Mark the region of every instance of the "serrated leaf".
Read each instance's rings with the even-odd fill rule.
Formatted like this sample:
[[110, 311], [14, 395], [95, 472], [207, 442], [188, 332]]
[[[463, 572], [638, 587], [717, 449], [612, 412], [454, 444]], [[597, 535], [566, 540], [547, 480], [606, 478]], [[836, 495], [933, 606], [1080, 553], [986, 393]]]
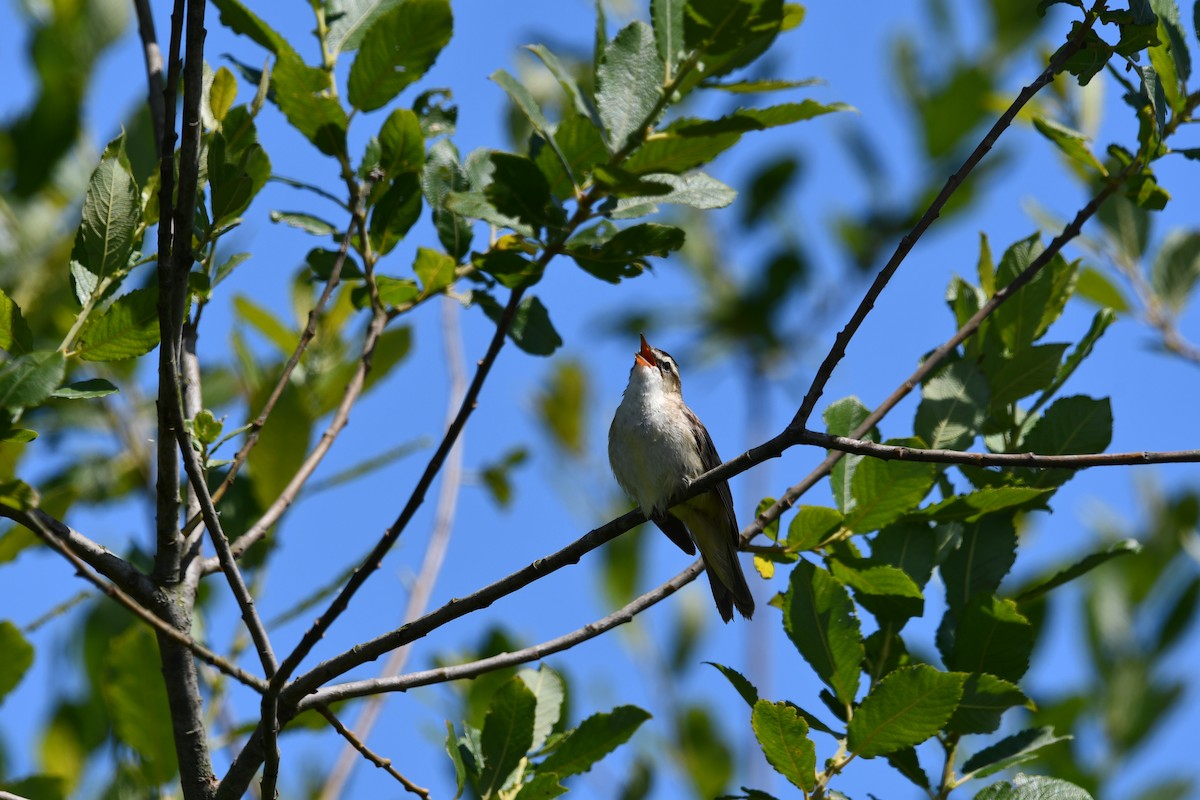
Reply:
[[855, 110], [852, 106], [841, 102], [826, 104], [810, 99], [798, 102], [781, 104], [764, 108], [741, 108], [732, 113], [714, 120], [684, 118], [671, 123], [667, 131], [682, 137], [708, 137], [724, 134], [758, 131], [808, 120], [831, 113]]
[[[887, 526], [915, 508], [928, 493], [934, 482], [935, 468], [933, 464], [867, 458], [858, 464], [850, 483], [853, 506], [846, 514], [845, 525], [853, 531], [863, 533]], [[921, 447], [921, 440], [889, 440], [888, 444], [899, 446]]]
[[685, 52], [684, 35], [684, 16], [685, 0], [651, 0], [650, 13], [656, 45], [660, 59], [665, 64], [665, 79], [670, 80], [673, 76], [678, 62]]
[[209, 138], [207, 163], [212, 213], [212, 224], [215, 229], [230, 224], [244, 212], [253, 198], [265, 185], [271, 174], [271, 165], [266, 152], [255, 140], [239, 147], [228, 143], [223, 133], [215, 133]]
[[653, 32], [649, 25], [636, 20], [623, 28], [605, 49], [596, 71], [596, 98], [599, 114], [608, 133], [610, 149], [617, 151], [625, 147], [630, 138], [644, 127], [655, 122], [651, 115], [659, 101], [661, 87], [665, 78], [665, 66], [658, 54]]
[[621, 279], [634, 277], [650, 266], [648, 256], [664, 257], [684, 246], [684, 231], [676, 227], [654, 223], [642, 223], [621, 230], [601, 242], [587, 241], [576, 244], [574, 239], [567, 246], [567, 251], [578, 265], [590, 274], [610, 283], [618, 283]]
[[1011, 355], [992, 360], [987, 371], [988, 382], [992, 389], [992, 410], [1000, 410], [1040, 389], [1044, 390], [1052, 384], [1059, 372], [1063, 355], [1067, 348], [1067, 344], [1046, 344], [1027, 347]]
[[883, 755], [917, 745], [935, 735], [947, 721], [961, 699], [965, 675], [941, 672], [929, 666], [920, 665], [895, 670], [882, 679], [863, 700], [856, 710], [847, 730], [847, 744], [849, 752], [864, 757]]
[[480, 795], [486, 798], [495, 796], [530, 749], [532, 742], [537, 701], [534, 694], [522, 679], [515, 677], [502, 684], [492, 697], [481, 732], [480, 741], [483, 762], [479, 780]]
[[650, 713], [630, 704], [615, 708], [612, 712], [593, 714], [563, 738], [552, 753], [546, 757], [539, 767], [539, 771], [565, 777], [589, 771], [594, 764], [629, 739], [641, 724], [651, 717]]
[[814, 788], [816, 760], [814, 744], [808, 736], [808, 725], [795, 708], [786, 703], [758, 700], [753, 706], [751, 724], [764, 755], [773, 768], [797, 787], [808, 793]]
[[[827, 433], [836, 436], [849, 436], [859, 428], [869, 415], [869, 409], [856, 397], [848, 397], [831, 403], [822, 414]], [[865, 457], [853, 454], [845, 454], [834, 466], [830, 474], [831, 489], [838, 508], [844, 513], [850, 512], [855, 504], [850, 488], [854, 472]], [[876, 441], [878, 437], [868, 433], [866, 437]]]
[[[576, 184], [581, 185], [586, 182], [594, 167], [607, 160], [609, 155], [600, 130], [588, 119], [574, 113], [564, 118], [554, 130], [554, 139], [558, 148], [557, 152], [547, 144], [539, 144], [534, 148], [533, 157], [538, 167], [546, 177], [552, 194], [559, 199], [572, 199], [576, 194]], [[564, 160], [570, 169], [569, 174], [564, 166]]]
[[17, 686], [34, 661], [34, 648], [23, 636], [17, 626], [8, 620], [1, 620], [0, 625], [0, 652], [5, 653], [4, 658], [0, 660], [0, 703]]
[[735, 669], [715, 662], [706, 661], [705, 663], [717, 669], [730, 683], [746, 703], [753, 709], [759, 700], [758, 691], [751, 682]]
[[671, 132], [652, 134], [622, 165], [630, 174], [637, 175], [657, 173], [679, 174], [706, 164], [731, 147], [740, 139], [741, 133], [717, 133], [709, 136], [693, 135], [681, 135]]
[[374, 249], [381, 255], [389, 253], [405, 236], [419, 218], [422, 207], [422, 193], [417, 173], [401, 173], [384, 192], [372, 209], [368, 229], [368, 235]]
[[381, 128], [378, 138], [380, 146], [380, 168], [388, 179], [393, 180], [403, 174], [411, 172], [420, 173], [424, 166], [425, 157], [424, 138], [416, 112], [406, 109], [396, 109], [390, 113]]
[[65, 359], [60, 351], [33, 351], [0, 364], [0, 408], [17, 409], [37, 406], [49, 398], [61, 382], [65, 373]]
[[[1110, 401], [1079, 395], [1059, 399], [1050, 405], [1021, 441], [1021, 450], [1047, 455], [1065, 455], [1099, 453], [1106, 449], [1112, 438], [1112, 414]], [[1055, 486], [1070, 478], [1073, 472], [1067, 470], [1054, 469], [1041, 471], [1029, 478], [1028, 483], [1035, 486]]]
[[724, 0], [690, 0], [684, 8], [684, 42], [686, 50], [697, 50], [705, 65], [703, 77], [711, 79], [726, 74], [750, 63], [764, 53], [782, 29], [784, 17], [784, 4], [778, 0], [765, 0], [761, 2], [728, 2]]
[[504, 216], [519, 220], [535, 233], [547, 220], [547, 206], [550, 201], [549, 185], [542, 173], [530, 159], [510, 154], [497, 152], [491, 154], [490, 161], [492, 166], [491, 181], [484, 189], [484, 194], [493, 207]]
[[205, 445], [211, 445], [219, 439], [223, 430], [223, 422], [215, 418], [211, 411], [203, 408], [192, 420], [192, 427], [198, 441]]
[[146, 626], [133, 625], [107, 643], [104, 658], [104, 679], [100, 684], [101, 694], [117, 738], [140, 755], [142, 769], [147, 779], [156, 784], [168, 782], [178, 771], [170, 711], [161, 673], [161, 662], [154, 636]]
[[1007, 709], [1015, 707], [1034, 708], [1033, 703], [1022, 693], [1017, 685], [988, 674], [972, 674], [965, 682], [961, 701], [946, 726], [947, 730], [960, 735], [992, 733], [999, 727], [1001, 716]]
[[123, 134], [106, 145], [99, 164], [91, 175], [84, 201], [81, 223], [76, 235], [71, 257], [98, 279], [126, 270], [134, 245], [134, 234], [141, 216], [140, 195], [125, 148], [125, 138]]
[[847, 559], [835, 558], [830, 560], [830, 570], [834, 577], [855, 591], [858, 602], [880, 620], [892, 620], [900, 623], [923, 612], [924, 598], [921, 589], [905, 571], [893, 565], [878, 563], [868, 559]]
[[405, 0], [328, 0], [326, 9], [327, 29], [325, 40], [326, 47], [332, 57], [336, 57], [340, 52], [351, 51], [359, 47], [367, 31], [380, 17]]
[[105, 396], [118, 393], [117, 387], [107, 380], [96, 378], [75, 382], [58, 388], [50, 395], [55, 398], [66, 399], [87, 399]]
[[1003, 739], [971, 756], [963, 765], [964, 778], [982, 778], [1033, 758], [1036, 751], [1049, 745], [1070, 739], [1072, 737], [1056, 737], [1051, 726], [1024, 730]]
[[934, 554], [935, 544], [933, 532], [929, 526], [923, 523], [901, 522], [884, 528], [871, 540], [871, 560], [891, 564], [905, 571], [918, 587], [924, 587], [930, 579], [934, 563]]
[[1052, 490], [1029, 487], [986, 487], [970, 493], [955, 495], [915, 513], [909, 518], [940, 522], [961, 521], [973, 522], [988, 514], [1010, 508], [1020, 508], [1034, 504], [1050, 494]]
[[241, 3], [237, 0], [212, 0], [215, 7], [219, 10], [221, 23], [236, 33], [246, 36], [276, 55], [293, 52], [286, 40]]
[[[1009, 352], [1015, 352], [1026, 347], [1034, 341], [1046, 308], [1050, 301], [1052, 282], [1050, 274], [1057, 264], [1047, 265], [1031, 280], [995, 310], [991, 318], [992, 326]], [[998, 289], [1004, 288], [1026, 269], [1044, 249], [1039, 234], [1034, 234], [1026, 239], [1016, 242], [1006, 250], [997, 268], [996, 283]], [[1067, 262], [1058, 257], [1062, 266]]]
[[702, 210], [721, 208], [731, 205], [738, 193], [725, 184], [701, 172], [695, 172], [682, 177], [664, 173], [643, 176], [641, 182], [662, 187], [662, 192], [621, 198], [610, 216], [614, 219], [624, 219], [654, 213], [655, 205], [659, 203], [679, 204]]
[[[547, 310], [538, 298], [530, 296], [523, 299], [519, 304], [509, 330], [509, 336], [518, 347], [531, 354], [545, 356], [550, 355], [562, 345], [562, 340], [550, 321]], [[473, 302], [479, 305], [494, 322], [499, 322], [504, 309], [490, 296], [476, 291], [473, 295]]]
[[393, 99], [406, 87], [420, 79], [434, 63], [452, 36], [453, 19], [449, 0], [407, 0], [383, 14], [370, 25], [363, 37], [348, 77], [348, 100], [356, 108], [367, 111], [383, 107]]
[[961, 612], [956, 629], [953, 655], [946, 659], [947, 667], [962, 672], [991, 674], [1006, 681], [1018, 682], [1027, 670], [1034, 642], [1034, 631], [1028, 621], [1018, 610], [1014, 601], [983, 594], [973, 597]]
[[10, 354], [19, 355], [32, 350], [32, 333], [17, 304], [4, 292], [0, 289], [0, 349], [7, 350]]
[[1135, 555], [1141, 552], [1142, 547], [1135, 539], [1125, 539], [1114, 543], [1103, 550], [1092, 553], [1019, 594], [1015, 599], [1017, 603], [1024, 603], [1037, 599], [1048, 592], [1085, 574], [1111, 559], [1126, 555]]
[[989, 786], [976, 795], [975, 800], [1093, 800], [1092, 796], [1083, 788], [1064, 780], [1038, 775], [1017, 774], [1011, 781], [1003, 781]]
[[983, 375], [972, 362], [961, 360], [946, 365], [926, 380], [922, 387], [922, 399], [918, 407], [914, 423], [914, 433], [922, 439], [930, 449], [967, 450], [980, 432], [986, 418], [989, 400], [989, 386]]
[[858, 620], [854, 612], [854, 605], [845, 587], [826, 571], [802, 559], [793, 570], [783, 599], [784, 627], [790, 639], [817, 674], [833, 691], [839, 701], [848, 707], [854, 700], [858, 689], [864, 648]]

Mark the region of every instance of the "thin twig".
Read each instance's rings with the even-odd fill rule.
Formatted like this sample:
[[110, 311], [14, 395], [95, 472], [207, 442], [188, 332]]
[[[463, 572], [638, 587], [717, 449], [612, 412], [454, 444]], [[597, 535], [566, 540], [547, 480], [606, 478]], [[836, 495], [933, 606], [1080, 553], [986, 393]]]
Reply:
[[801, 435], [801, 443], [817, 445], [839, 451], [874, 457], [879, 459], [969, 465], [979, 467], [1025, 467], [1039, 469], [1067, 469], [1078, 470], [1093, 467], [1105, 466], [1200, 462], [1200, 450], [1123, 452], [1119, 453], [1064, 455], [1044, 455], [1032, 453], [983, 453], [936, 449], [922, 449], [881, 444], [855, 438], [830, 435], [806, 430]]
[[429, 790], [413, 783], [395, 769], [390, 759], [385, 759], [376, 754], [364, 744], [365, 734], [360, 738], [352, 731], [346, 728], [328, 706], [324, 704], [314, 704], [314, 709], [324, 717], [347, 742], [350, 746], [377, 767], [382, 769], [398, 781], [405, 790], [428, 800], [430, 796]]
[[[260, 433], [275, 405], [286, 388], [292, 373], [316, 334], [320, 316], [340, 281], [340, 277], [348, 252], [353, 222], [342, 237], [342, 242], [331, 268], [330, 275], [320, 296], [308, 315], [306, 325], [300, 336], [273, 389], [248, 430], [246, 437], [231, 463], [222, 482], [213, 493], [214, 502], [219, 501], [234, 481], [239, 470], [258, 441]], [[198, 523], [198, 518], [192, 518], [188, 524], [188, 530]]]
[[197, 657], [243, 684], [261, 693], [267, 689], [267, 682], [246, 672], [177, 629], [151, 612], [118, 586], [105, 580], [90, 570], [88, 563], [63, 542], [62, 532], [51, 532], [56, 526], [43, 524], [54, 519], [38, 512], [10, 514], [12, 510], [0, 505], [0, 512], [34, 532], [45, 544], [68, 560], [76, 568], [77, 574], [158, 632], [190, 650]]
[[950, 176], [941, 190], [908, 234], [901, 238], [892, 256], [876, 277], [846, 325], [838, 334], [833, 345], [817, 371], [813, 381], [791, 424], [795, 428], [805, 427], [837, 365], [844, 356], [847, 347], [891, 278], [925, 231], [939, 216], [944, 206], [1015, 118], [1021, 109], [1045, 86], [1051, 82], [1068, 58], [1082, 47], [1085, 35], [1095, 21], [1095, 16], [1087, 11], [1082, 25], [1057, 53], [1039, 76], [1021, 91], [955, 173]]
[[[434, 525], [418, 575], [408, 599], [402, 620], [406, 624], [425, 613], [437, 578], [441, 571], [453, 526], [462, 476], [463, 440], [461, 435], [448, 457], [443, 473]], [[447, 297], [442, 300], [442, 324], [446, 366], [449, 374], [447, 425], [451, 422], [466, 388], [466, 375], [461, 337], [457, 321], [458, 303]], [[353, 740], [348, 740], [323, 787], [321, 797], [330, 800], [340, 797], [354, 767], [359, 761], [355, 751], [362, 752]], [[382, 710], [385, 695], [373, 696], [364, 706], [354, 724], [360, 740], [366, 742]], [[381, 672], [383, 678], [396, 676], [404, 670], [410, 651], [409, 645], [392, 650]]]

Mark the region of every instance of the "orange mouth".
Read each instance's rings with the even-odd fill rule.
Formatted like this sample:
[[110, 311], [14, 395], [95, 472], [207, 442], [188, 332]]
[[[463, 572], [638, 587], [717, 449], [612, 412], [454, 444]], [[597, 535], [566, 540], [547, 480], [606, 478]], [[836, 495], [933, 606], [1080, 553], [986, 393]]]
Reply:
[[644, 335], [640, 335], [640, 343], [641, 347], [640, 351], [635, 354], [635, 363], [640, 366], [649, 367], [656, 367], [657, 361], [653, 352], [644, 337]]

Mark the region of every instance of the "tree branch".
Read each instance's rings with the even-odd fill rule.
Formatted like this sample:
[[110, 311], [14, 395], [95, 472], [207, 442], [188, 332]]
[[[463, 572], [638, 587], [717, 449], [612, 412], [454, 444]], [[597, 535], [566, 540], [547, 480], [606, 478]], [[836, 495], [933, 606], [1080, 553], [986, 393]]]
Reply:
[[1085, 35], [1091, 28], [1096, 18], [1091, 12], [1085, 12], [1084, 22], [1055, 55], [1042, 73], [1021, 91], [955, 173], [950, 176], [941, 190], [908, 234], [902, 237], [889, 261], [878, 274], [846, 325], [838, 334], [833, 345], [819, 368], [809, 389], [791, 424], [795, 428], [805, 427], [837, 365], [844, 356], [847, 347], [891, 278], [928, 227], [940, 216], [941, 210], [1016, 117], [1020, 110], [1061, 71], [1066, 61], [1082, 47]]
[[806, 430], [801, 435], [801, 443], [817, 445], [829, 449], [873, 457], [878, 459], [967, 465], [979, 467], [1025, 467], [1039, 469], [1081, 469], [1104, 466], [1200, 462], [1200, 450], [1123, 452], [1119, 453], [1069, 455], [1044, 455], [1032, 453], [982, 453], [937, 449], [922, 449], [887, 445], [849, 437], [835, 436]]
[[[418, 575], [407, 602], [402, 623], [408, 623], [425, 613], [437, 578], [441, 571], [453, 526], [462, 474], [463, 441], [461, 437], [450, 452], [442, 479], [434, 525]], [[451, 422], [466, 389], [466, 378], [461, 337], [457, 322], [458, 302], [444, 296], [442, 303], [442, 323], [445, 359], [449, 375], [447, 425]], [[348, 738], [321, 791], [321, 797], [332, 800], [343, 796], [344, 787], [359, 759], [356, 754], [364, 752], [354, 740]], [[366, 703], [355, 722], [355, 727], [362, 742], [367, 740], [382, 710], [384, 697], [376, 696]], [[387, 678], [400, 674], [404, 669], [410, 650], [407, 645], [393, 650], [381, 671], [381, 677]]]
[[[138, 30], [142, 45], [148, 84], [148, 100], [153, 127], [155, 144], [159, 148], [162, 144], [165, 125], [164, 83], [162, 54], [157, 42], [152, 11], [148, 0], [133, 0], [138, 22]], [[161, 159], [161, 150], [158, 154]]]
[[376, 754], [364, 744], [365, 734], [360, 738], [352, 731], [346, 728], [328, 706], [324, 704], [314, 704], [314, 709], [323, 716], [346, 741], [348, 745], [377, 767], [384, 770], [401, 784], [404, 789], [425, 799], [430, 800], [430, 791], [413, 783], [395, 769], [390, 759], [385, 759]]

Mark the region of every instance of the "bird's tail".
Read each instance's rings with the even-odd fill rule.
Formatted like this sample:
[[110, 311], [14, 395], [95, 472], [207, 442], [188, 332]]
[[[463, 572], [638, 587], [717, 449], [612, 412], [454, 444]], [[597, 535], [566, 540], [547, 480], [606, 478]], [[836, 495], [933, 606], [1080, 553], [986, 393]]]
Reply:
[[727, 623], [732, 620], [734, 607], [745, 619], [750, 619], [755, 609], [755, 603], [738, 559], [736, 550], [731, 546], [730, 551], [732, 586], [726, 585], [707, 560], [705, 563], [707, 575], [717, 609], [723, 621]]

